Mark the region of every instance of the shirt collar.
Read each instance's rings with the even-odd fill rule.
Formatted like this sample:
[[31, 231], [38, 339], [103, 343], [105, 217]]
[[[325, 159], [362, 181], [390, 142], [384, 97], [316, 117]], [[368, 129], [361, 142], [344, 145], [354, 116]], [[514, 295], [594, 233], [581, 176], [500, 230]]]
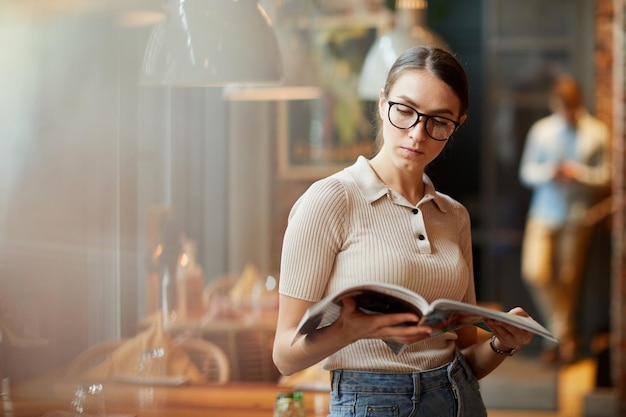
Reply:
[[[385, 184], [380, 180], [370, 165], [368, 160], [363, 156], [359, 156], [355, 164], [345, 169], [349, 175], [353, 178], [365, 199], [371, 204], [387, 194], [389, 190]], [[425, 186], [425, 197], [423, 201], [433, 200], [440, 211], [445, 212], [447, 211], [444, 205], [441, 197], [436, 191], [433, 183], [427, 175], [423, 173], [423, 179]]]

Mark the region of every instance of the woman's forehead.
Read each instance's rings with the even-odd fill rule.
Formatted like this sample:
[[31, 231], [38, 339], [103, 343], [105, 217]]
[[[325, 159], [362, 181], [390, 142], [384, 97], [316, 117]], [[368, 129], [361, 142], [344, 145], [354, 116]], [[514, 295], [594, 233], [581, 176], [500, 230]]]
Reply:
[[428, 109], [449, 109], [456, 115], [460, 110], [460, 101], [458, 97], [451, 87], [431, 72], [427, 70], [405, 70], [395, 81], [391, 87], [389, 93], [389, 98], [402, 98], [415, 105], [419, 106], [423, 112]]
[[405, 70], [399, 74], [397, 78], [390, 87], [390, 93], [396, 92], [405, 93], [410, 93], [410, 91], [401, 91], [404, 90], [410, 90], [419, 88], [421, 90], [427, 85], [435, 83], [436, 84], [440, 83], [445, 85], [445, 83], [428, 70], [422, 69], [411, 69], [409, 70]]

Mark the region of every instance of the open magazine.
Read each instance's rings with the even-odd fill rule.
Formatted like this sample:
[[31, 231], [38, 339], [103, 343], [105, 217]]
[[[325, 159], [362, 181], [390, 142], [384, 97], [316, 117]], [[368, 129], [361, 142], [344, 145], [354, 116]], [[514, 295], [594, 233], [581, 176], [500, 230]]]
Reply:
[[[313, 331], [330, 325], [339, 317], [343, 299], [349, 297], [354, 299], [358, 308], [362, 311], [369, 314], [386, 314], [408, 312], [416, 313], [421, 320], [416, 324], [430, 326], [434, 328], [431, 336], [454, 330], [467, 325], [475, 325], [487, 331], [491, 331], [484, 322], [485, 319], [494, 319], [531, 332], [552, 341], [557, 342], [556, 338], [545, 328], [530, 317], [522, 317], [491, 309], [452, 300], [442, 299], [429, 303], [420, 295], [403, 287], [391, 284], [381, 283], [365, 283], [349, 287], [335, 292], [327, 296], [309, 308], [302, 318], [292, 339], [292, 344], [301, 337]], [[391, 341], [385, 341], [395, 354], [399, 354], [404, 350], [405, 345]]]

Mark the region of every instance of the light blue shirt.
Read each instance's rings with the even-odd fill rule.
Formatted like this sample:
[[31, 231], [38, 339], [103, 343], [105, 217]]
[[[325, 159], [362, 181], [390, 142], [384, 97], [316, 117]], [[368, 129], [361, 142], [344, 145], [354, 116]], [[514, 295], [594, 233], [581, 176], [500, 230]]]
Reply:
[[[520, 180], [533, 191], [529, 212], [529, 216], [549, 226], [562, 227], [566, 222], [580, 220], [586, 210], [596, 202], [599, 190], [610, 183], [610, 137], [608, 127], [599, 120], [584, 112], [579, 119], [576, 128], [571, 127], [561, 116], [553, 114], [536, 122], [529, 131], [520, 167]], [[569, 161], [575, 164], [575, 180], [565, 181], [555, 178], [556, 167], [563, 161]]]

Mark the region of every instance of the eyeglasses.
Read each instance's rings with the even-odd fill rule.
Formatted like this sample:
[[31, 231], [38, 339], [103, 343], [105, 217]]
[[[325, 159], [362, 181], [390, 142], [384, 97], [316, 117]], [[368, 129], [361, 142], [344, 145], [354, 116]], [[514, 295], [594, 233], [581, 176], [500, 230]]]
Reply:
[[447, 141], [458, 127], [460, 123], [445, 117], [428, 115], [419, 112], [415, 109], [405, 104], [392, 101], [388, 101], [389, 106], [388, 113], [388, 117], [391, 124], [398, 129], [407, 130], [411, 129], [424, 117], [424, 122], [425, 130], [429, 137], [438, 141]]

